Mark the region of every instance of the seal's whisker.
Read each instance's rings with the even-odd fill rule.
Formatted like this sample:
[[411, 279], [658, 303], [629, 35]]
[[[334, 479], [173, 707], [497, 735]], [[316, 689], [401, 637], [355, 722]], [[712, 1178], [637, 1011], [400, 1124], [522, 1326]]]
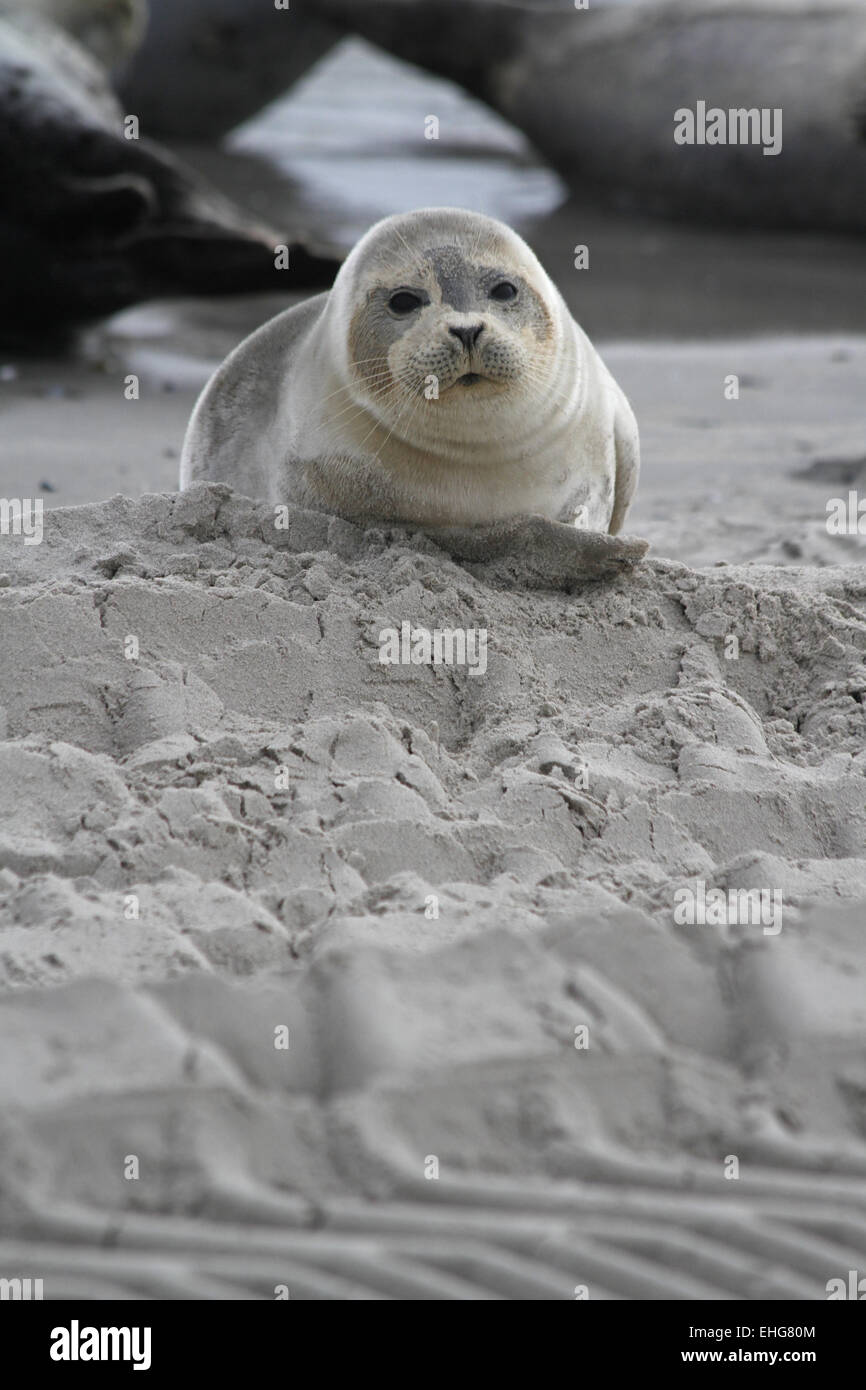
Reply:
[[[352, 393], [357, 391], [361, 388], [368, 390], [381, 390], [383, 385], [393, 381], [393, 374], [389, 371], [368, 378], [364, 378], [362, 382], [356, 382], [348, 383], [340, 390]], [[320, 404], [323, 404], [330, 397], [325, 397]], [[335, 392], [333, 395], [339, 394]]]
[[[355, 383], [347, 383], [315, 403], [306, 414], [301, 418], [300, 423], [302, 424], [310, 420], [314, 413], [321, 412], [322, 407], [330, 400], [345, 392], [350, 392], [357, 388]], [[377, 392], [382, 390], [381, 382], [391, 376], [390, 371], [382, 374], [382, 378], [368, 378], [364, 385], [372, 383], [372, 392]], [[357, 402], [354, 396], [345, 408], [347, 410]], [[340, 411], [335, 415], [328, 415], [329, 419], [339, 418]]]
[[[326, 415], [327, 423], [332, 424], [346, 415], [353, 407], [357, 409], [357, 414], [350, 419], [356, 418], [368, 412], [368, 405], [353, 399], [350, 403], [337, 412]], [[371, 398], [378, 404], [386, 400], [389, 394], [396, 394], [396, 387], [381, 387], [377, 390], [370, 392]]]
[[[373, 456], [374, 460], [378, 461], [381, 452], [405, 412], [407, 401], [398, 414], [397, 418], [392, 425], [385, 440]], [[384, 423], [376, 419], [373, 425], [361, 442], [359, 448], [363, 448], [363, 446], [374, 432], [376, 428], [383, 428]]]
[[[413, 398], [411, 394], [407, 394], [407, 399], [387, 434], [384, 440], [377, 450], [373, 457], [375, 462], [380, 462], [381, 454], [398, 425], [402, 422], [406, 412], [407, 407], [411, 405], [413, 408], [410, 416], [410, 420], [414, 417], [419, 401]], [[365, 436], [365, 442], [369, 436]]]
[[534, 399], [541, 403], [548, 401], [564, 405], [574, 400], [573, 392], [558, 391], [550, 388], [548, 383], [543, 379], [528, 377], [525, 382], [529, 393], [531, 393]]
[[[339, 419], [344, 428], [370, 413], [370, 406], [353, 399], [352, 406], [346, 406], [344, 410], [339, 411], [335, 416], [327, 416], [327, 425], [335, 424]], [[380, 391], [378, 396], [374, 396], [375, 404], [383, 404], [388, 397], [388, 393]], [[356, 409], [356, 413], [346, 418], [347, 411], [352, 410], [353, 405]]]
[[[406, 408], [405, 405], [397, 419], [392, 426], [384, 440], [376, 452], [373, 457], [373, 461], [377, 463], [381, 461], [381, 454], [391, 437], [394, 431], [403, 420]], [[412, 406], [411, 412], [405, 425], [410, 425], [416, 414], [420, 403], [419, 398], [413, 401], [409, 397], [409, 402]]]
[[[321, 398], [317, 405], [324, 405], [327, 401], [344, 392], [351, 391], [356, 385], [356, 383], [346, 383]], [[379, 377], [375, 376], [371, 377], [363, 378], [364, 384], [366, 385], [391, 376], [390, 370], [385, 372], [381, 373]]]
[[551, 401], [563, 407], [574, 399], [574, 390], [562, 391], [551, 389], [547, 380], [543, 375], [528, 369], [523, 377], [529, 387], [536, 386], [538, 390], [531, 393], [535, 399], [542, 403], [546, 401]]
[[[396, 379], [391, 387], [381, 388], [377, 394], [370, 393], [377, 405], [397, 395], [402, 382]], [[374, 416], [373, 424], [364, 439], [358, 447], [362, 448], [364, 444], [377, 427], [382, 427], [384, 423]], [[364, 414], [369, 412], [368, 407], [362, 405], [357, 416], [352, 417], [353, 420]]]

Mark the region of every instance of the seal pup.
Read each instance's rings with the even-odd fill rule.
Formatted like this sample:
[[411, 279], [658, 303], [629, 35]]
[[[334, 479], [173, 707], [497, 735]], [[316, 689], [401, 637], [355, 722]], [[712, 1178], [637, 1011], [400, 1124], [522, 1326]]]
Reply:
[[334, 513], [356, 522], [383, 521], [419, 525], [468, 559], [482, 559], [520, 545], [519, 519], [532, 518], [533, 544], [548, 527], [552, 543], [583, 555], [591, 568], [633, 563], [647, 550], [641, 541], [614, 542], [634, 492], [639, 468], [638, 430], [628, 402], [529, 247], [510, 228], [488, 217], [460, 209], [438, 208], [394, 216], [374, 225], [345, 260], [331, 291], [277, 316], [245, 340], [217, 371], [194, 409], [182, 451], [180, 487], [199, 481], [221, 481], [250, 496]]
[[[17, 347], [44, 346], [47, 337], [64, 338], [75, 328], [137, 302], [163, 296], [278, 291], [330, 284], [336, 262], [291, 247], [288, 272], [275, 268], [275, 248], [287, 238], [258, 224], [167, 152], [147, 139], [124, 139], [124, 118], [103, 66], [70, 35], [17, 2], [0, 0], [0, 180], [5, 191], [0, 213], [0, 340]], [[65, 18], [102, 12], [101, 4], [64, 8]]]

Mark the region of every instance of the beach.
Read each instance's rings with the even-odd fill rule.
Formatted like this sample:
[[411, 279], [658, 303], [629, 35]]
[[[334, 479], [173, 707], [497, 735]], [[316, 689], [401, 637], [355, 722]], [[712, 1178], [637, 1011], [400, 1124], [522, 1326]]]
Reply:
[[[176, 493], [180, 444], [195, 397], [227, 350], [293, 296], [143, 305], [90, 332], [77, 355], [0, 361], [3, 492], [45, 502], [41, 544], [0, 536], [0, 764], [0, 1218], [0, 1267], [45, 1280], [47, 1297], [290, 1298], [814, 1300], [863, 1261], [866, 1158], [863, 907], [866, 896], [866, 594], [862, 534], [828, 528], [828, 508], [863, 484], [864, 252], [853, 241], [627, 223], [572, 196], [491, 118], [472, 145], [439, 173], [456, 203], [475, 180], [482, 209], [513, 221], [535, 247], [630, 399], [641, 428], [642, 475], [625, 531], [651, 541], [648, 560], [612, 583], [543, 586], [522, 566], [459, 565], [412, 528], [366, 527], [296, 508], [279, 528], [272, 507], [216, 484]], [[289, 138], [326, 96], [372, 80], [358, 44], [234, 142], [237, 154], [200, 151], [200, 166], [240, 196], [279, 187], [310, 233], [345, 250], [368, 222], [390, 211], [388, 184], [346, 169], [346, 114], [311, 155]], [[381, 660], [383, 633], [483, 631], [486, 667]], [[405, 105], [356, 136], [387, 165]], [[406, 198], [421, 201], [425, 155], [397, 160]], [[394, 98], [430, 109], [426, 78], [415, 77]], [[591, 269], [574, 269], [574, 246], [586, 243]], [[337, 183], [346, 209], [326, 219]], [[289, 170], [274, 128], [294, 150]]]

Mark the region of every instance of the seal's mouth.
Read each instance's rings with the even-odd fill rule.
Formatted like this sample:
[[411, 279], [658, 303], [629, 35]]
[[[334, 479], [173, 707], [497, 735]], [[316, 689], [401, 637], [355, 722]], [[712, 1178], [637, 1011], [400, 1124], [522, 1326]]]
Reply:
[[484, 379], [481, 374], [471, 372], [460, 376], [457, 380], [457, 384], [467, 387], [472, 385]]

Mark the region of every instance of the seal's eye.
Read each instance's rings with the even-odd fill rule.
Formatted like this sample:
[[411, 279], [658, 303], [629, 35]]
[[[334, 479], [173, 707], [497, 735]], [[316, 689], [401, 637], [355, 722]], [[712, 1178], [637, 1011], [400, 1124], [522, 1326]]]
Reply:
[[508, 281], [501, 281], [496, 284], [490, 289], [489, 294], [490, 298], [500, 302], [506, 302], [514, 300], [517, 296], [517, 287], [512, 283]]
[[408, 315], [423, 305], [421, 297], [410, 291], [401, 290], [392, 294], [388, 301], [388, 307], [395, 313], [402, 316]]

